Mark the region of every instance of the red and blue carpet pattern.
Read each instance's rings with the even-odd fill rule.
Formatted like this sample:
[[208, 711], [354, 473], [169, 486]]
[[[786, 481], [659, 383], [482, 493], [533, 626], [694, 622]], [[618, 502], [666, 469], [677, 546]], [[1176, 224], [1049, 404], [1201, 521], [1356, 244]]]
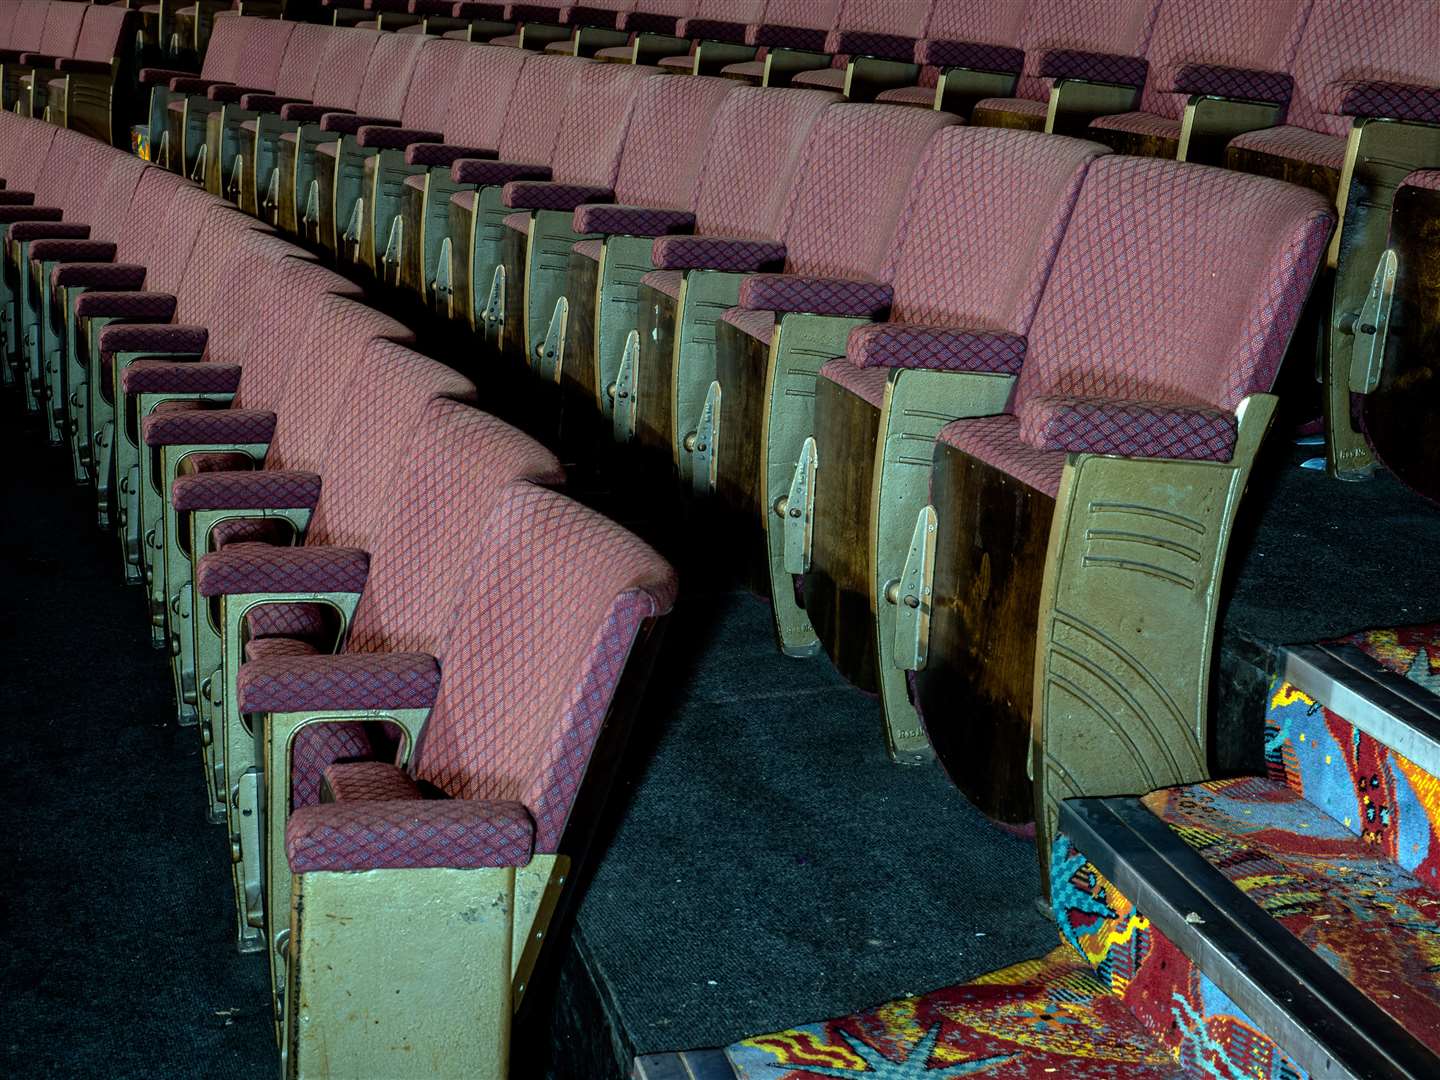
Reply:
[[1388, 858], [1380, 845], [1341, 824], [1286, 785], [1264, 778], [1250, 777], [1161, 790], [1145, 797], [1143, 803], [1257, 905], [1430, 1048], [1440, 1052], [1440, 895], [1423, 887], [1417, 879]]

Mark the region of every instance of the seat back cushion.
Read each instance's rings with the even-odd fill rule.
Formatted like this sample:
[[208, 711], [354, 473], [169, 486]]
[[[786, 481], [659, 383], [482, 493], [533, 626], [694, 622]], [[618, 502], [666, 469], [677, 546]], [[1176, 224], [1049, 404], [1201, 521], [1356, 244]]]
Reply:
[[1120, 0], [1098, 5], [1077, 5], [1071, 0], [1031, 0], [1022, 34], [1021, 45], [1026, 54], [1024, 70], [1015, 93], [1022, 98], [1043, 101], [1049, 98], [1051, 80], [1040, 75], [1040, 62], [1046, 50], [1067, 49], [1127, 56], [1142, 56], [1147, 49], [1160, 4], [1159, 0]]
[[498, 149], [507, 115], [526, 61], [527, 53], [521, 50], [472, 44], [459, 56], [442, 127], [446, 141], [454, 145]]
[[553, 160], [561, 127], [567, 114], [572, 96], [580, 86], [580, 74], [595, 66], [585, 59], [559, 56], [533, 56], [526, 59], [514, 92], [512, 104], [504, 120], [499, 147], [499, 160], [522, 164], [549, 165]]
[[641, 84], [653, 75], [652, 68], [626, 65], [590, 64], [581, 71], [569, 102], [552, 158], [552, 174], [555, 181], [614, 188], [622, 151]]
[[651, 78], [642, 82], [626, 141], [615, 186], [617, 204], [665, 208], [691, 208], [717, 111], [740, 84], [725, 78], [698, 77], [685, 79]]

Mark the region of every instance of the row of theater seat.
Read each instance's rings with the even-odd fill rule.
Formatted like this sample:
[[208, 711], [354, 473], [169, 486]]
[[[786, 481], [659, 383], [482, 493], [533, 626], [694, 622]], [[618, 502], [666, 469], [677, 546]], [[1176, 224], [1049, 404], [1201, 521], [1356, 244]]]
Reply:
[[133, 76], [133, 40], [138, 24], [137, 15], [121, 4], [109, 5], [78, 3], [71, 0], [0, 0], [0, 107], [7, 111], [49, 120], [63, 127], [67, 126], [109, 142], [128, 135], [128, 85]]
[[122, 542], [127, 575], [150, 588], [155, 639], [173, 652], [182, 722], [199, 720], [209, 811], [228, 828], [240, 948], [268, 953], [286, 1076], [434, 1074], [418, 1047], [443, 1041], [448, 1075], [506, 1077], [510, 1020], [582, 865], [628, 735], [629, 722], [677, 586], [671, 567], [635, 536], [557, 491], [565, 476], [554, 455], [522, 432], [475, 408], [471, 381], [413, 350], [410, 330], [362, 303], [360, 289], [251, 218], [167, 172], [86, 137], [10, 114], [0, 117], [0, 170], [4, 173], [6, 372], [45, 414], [53, 439], [69, 436], [77, 480], [93, 479]]

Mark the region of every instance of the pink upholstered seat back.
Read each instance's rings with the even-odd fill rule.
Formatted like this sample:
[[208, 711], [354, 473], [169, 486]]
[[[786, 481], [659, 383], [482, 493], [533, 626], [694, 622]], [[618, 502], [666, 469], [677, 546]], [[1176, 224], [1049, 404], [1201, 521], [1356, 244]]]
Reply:
[[[402, 345], [379, 339], [360, 345], [360, 362], [349, 367], [347, 394], [330, 413], [325, 447], [317, 461], [317, 469], [324, 478], [321, 497], [306, 536], [306, 543], [361, 547], [377, 557], [388, 547], [394, 554], [397, 565], [368, 580], [365, 593], [369, 611], [355, 613], [360, 621], [346, 648], [350, 651], [375, 651], [390, 648], [433, 649], [438, 643], [435, 632], [418, 639], [414, 636], [422, 625], [437, 626], [435, 613], [409, 612], [409, 619], [402, 618], [407, 590], [413, 593], [426, 569], [422, 561], [430, 556], [429, 540], [419, 535], [427, 523], [413, 519], [402, 523], [393, 513], [404, 494], [395, 488], [428, 405], [438, 397], [473, 403], [475, 390], [470, 381], [449, 368]], [[458, 503], [471, 497], [471, 493], [456, 489], [447, 494]], [[430, 489], [428, 499], [445, 498], [444, 493]]]
[[122, 32], [129, 22], [129, 12], [120, 5], [89, 5], [86, 10], [75, 45], [73, 55], [78, 59], [97, 62], [108, 62], [121, 55], [122, 51], [129, 43], [123, 39]]
[[[402, 425], [392, 423], [388, 443], [404, 442], [374, 459], [396, 462], [395, 476], [387, 483], [383, 523], [376, 534], [366, 588], [355, 614], [346, 651], [418, 651], [439, 654], [486, 521], [512, 482], [529, 479], [549, 486], [563, 482], [563, 470], [552, 453], [521, 431], [458, 400], [430, 400], [416, 416]], [[454, 390], [446, 390], [450, 398], [460, 397]]]
[[232, 79], [240, 86], [275, 89], [289, 41], [298, 23], [275, 19], [259, 19], [242, 46]]
[[531, 56], [526, 59], [516, 86], [511, 107], [505, 118], [499, 146], [499, 160], [525, 164], [549, 164], [553, 159], [561, 126], [567, 113], [572, 95], [578, 89], [580, 72], [594, 66], [585, 59], [557, 56]]
[[767, 0], [763, 15], [747, 35], [747, 40], [754, 44], [759, 43], [757, 32], [761, 26], [771, 33], [766, 37], [772, 37], [774, 29], [787, 27], [808, 30], [822, 30], [828, 32], [835, 28], [841, 7], [841, 0]]
[[13, 48], [11, 41], [16, 21], [21, 9], [21, 4], [12, 2], [0, 5], [0, 47], [7, 48]]
[[48, 0], [21, 0], [12, 33], [11, 49], [22, 52], [38, 50], [45, 28], [49, 5]]
[[179, 295], [184, 307], [177, 304], [177, 321], [207, 326], [209, 333], [206, 355], [207, 362], [243, 364], [249, 352], [250, 337], [262, 319], [255, 316], [269, 307], [277, 274], [284, 263], [295, 257], [309, 258], [302, 250], [273, 234], [246, 227], [254, 222], [236, 221], [236, 215], [226, 214], [211, 218], [202, 230], [202, 254], [187, 271], [185, 285], [190, 286]]
[[422, 50], [439, 45], [442, 40], [426, 35], [409, 35], [381, 33], [370, 56], [355, 108], [362, 115], [399, 119], [406, 103], [411, 80]]
[[1013, 0], [937, 0], [932, 9], [922, 37], [932, 40], [958, 41], [1007, 46], [1018, 46], [1029, 3]]
[[238, 16], [226, 16], [215, 21], [202, 66], [201, 76], [207, 79], [233, 81], [244, 44], [257, 26], [265, 20]]
[[1108, 397], [1233, 410], [1247, 394], [1269, 390], [1327, 243], [1333, 212], [1322, 196], [1306, 189], [1265, 178], [1169, 161], [1116, 156], [1099, 159], [1090, 168], [1029, 337], [1029, 349], [1017, 388], [1016, 404], [1035, 394]]
[[355, 28], [331, 28], [329, 43], [318, 69], [311, 97], [315, 104], [354, 109], [358, 105], [362, 84], [369, 71], [369, 61], [372, 53], [381, 39], [390, 36], [374, 30]]
[[720, 108], [711, 135], [696, 205], [697, 233], [771, 239], [780, 236], [784, 211], [812, 130], [829, 106], [842, 99], [837, 95], [811, 90], [743, 87], [731, 94]]
[[274, 407], [278, 422], [266, 459], [267, 467], [316, 469], [328, 450], [330, 421], [338, 404], [351, 396], [350, 377], [374, 339], [383, 338], [407, 345], [414, 340], [411, 332], [401, 324], [360, 303], [344, 297], [325, 297], [308, 311], [296, 315], [285, 353], [292, 363], [302, 363], [323, 377], [290, 381]]
[[334, 28], [307, 24], [296, 24], [287, 43], [273, 89], [277, 95], [302, 99], [312, 99], [320, 68], [334, 37]]
[[34, 192], [38, 181], [50, 164], [59, 128], [42, 120], [17, 117], [9, 123], [4, 148], [7, 153], [5, 180], [9, 190]]
[[68, 57], [73, 55], [73, 50], [88, 5], [74, 2], [53, 2], [49, 6], [39, 44], [38, 51], [47, 56], [58, 57]]
[[[672, 31], [672, 24], [678, 24], [679, 20], [691, 14], [696, 9], [696, 0], [635, 0], [622, 13], [618, 21], [619, 28], [637, 33], [649, 32], [668, 33]], [[759, 6], [753, 3], [739, 5], [750, 8]]]
[[901, 36], [918, 39], [924, 34], [934, 0], [841, 0], [837, 16], [827, 43], [827, 51], [836, 52], [841, 51], [837, 36], [840, 32], [867, 33]]
[[458, 57], [447, 110], [442, 127], [447, 142], [457, 145], [493, 149], [500, 147], [503, 129], [528, 54], [522, 50], [469, 44]]
[[1210, 64], [1249, 69], [1288, 71], [1313, 0], [1265, 0], [1264, 4], [1249, 0], [1166, 0], [1160, 8], [1146, 53], [1150, 69], [1140, 109], [1174, 120], [1182, 117], [1188, 95], [1167, 92], [1178, 66], [1191, 63]]
[[64, 185], [58, 198], [45, 200], [62, 209], [66, 220], [89, 223], [94, 207], [97, 181], [108, 172], [115, 150], [97, 140], [65, 129], [59, 133], [53, 146], [51, 157], [58, 156], [48, 171], [53, 178], [46, 195], [53, 193], [62, 181]]
[[536, 824], [535, 851], [556, 851], [625, 664], [644, 625], [672, 607], [676, 588], [674, 572], [659, 555], [620, 526], [560, 494], [528, 484], [509, 485], [486, 526], [472, 578], [456, 602], [456, 618], [441, 656], [442, 686], [413, 762], [416, 776], [456, 798], [514, 800], [527, 806]]
[[[128, 225], [118, 234], [116, 263], [138, 263], [151, 266], [146, 282], [154, 276], [155, 268], [148, 262], [151, 251], [162, 243], [178, 247], [184, 243], [183, 237], [162, 234], [160, 229], [140, 228], [138, 223], [163, 221], [168, 223], [183, 192], [193, 195], [199, 194], [194, 187], [166, 169], [151, 167], [142, 172], [129, 213]], [[188, 259], [188, 246], [184, 254]]]
[[403, 127], [431, 131], [441, 131], [450, 112], [450, 99], [456, 76], [469, 52], [478, 47], [461, 41], [421, 37], [427, 44], [419, 51], [400, 112], [386, 115], [399, 118]]
[[1087, 169], [1106, 149], [1088, 141], [1003, 129], [955, 127], [936, 133], [920, 166], [896, 239], [893, 321], [990, 329], [1022, 335], [1027, 334]]
[[112, 154], [102, 169], [102, 176], [87, 217], [92, 240], [116, 242], [130, 229], [132, 203], [142, 178], [151, 167], [139, 159], [120, 154]]
[[1362, 3], [1350, 3], [1339, 0], [1316, 0], [1294, 60], [1295, 91], [1286, 122], [1337, 137], [1346, 135], [1353, 123], [1350, 117], [1327, 114], [1321, 106], [1322, 94], [1332, 82], [1351, 80], [1370, 80], [1432, 85], [1440, 82], [1440, 7], [1432, 0], [1366, 0]]
[[1017, 88], [1017, 96], [1042, 101], [1049, 98], [1050, 80], [1039, 75], [1039, 60], [1047, 49], [1068, 49], [1128, 56], [1142, 56], [1148, 46], [1161, 0], [1114, 0], [1101, 4], [1077, 4], [1072, 0], [1030, 0], [1020, 45], [1026, 52], [1024, 72]]
[[622, 151], [629, 129], [640, 87], [654, 72], [653, 68], [626, 65], [588, 64], [580, 73], [570, 98], [551, 162], [553, 179], [558, 182], [614, 187], [618, 173]]
[[687, 209], [693, 206], [700, 175], [718, 109], [741, 84], [725, 78], [698, 77], [694, 78], [650, 78], [640, 86], [615, 185], [617, 203], [640, 206]]
[[787, 271], [807, 275], [883, 279], [889, 276], [886, 254], [914, 172], [932, 135], [956, 120], [946, 113], [881, 105], [849, 104], [830, 107], [815, 124], [785, 212], [784, 240], [787, 246]]

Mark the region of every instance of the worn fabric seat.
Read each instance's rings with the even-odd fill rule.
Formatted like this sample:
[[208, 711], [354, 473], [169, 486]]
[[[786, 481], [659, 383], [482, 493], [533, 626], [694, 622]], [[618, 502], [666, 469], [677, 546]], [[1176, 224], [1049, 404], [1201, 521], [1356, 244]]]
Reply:
[[717, 75], [725, 65], [752, 59], [757, 49], [745, 43], [749, 25], [758, 23], [763, 15], [766, 0], [695, 0], [690, 4], [674, 5], [679, 15], [670, 42], [661, 37], [648, 40], [642, 37], [625, 45], [601, 49], [595, 55], [597, 59], [614, 62], [653, 63], [666, 70], [695, 74]]
[[[1018, 42], [1025, 55], [1023, 72], [1012, 96], [985, 98], [974, 104], [970, 118], [975, 124], [1047, 131], [1049, 105], [1055, 85], [1067, 79], [1114, 86], [1111, 99], [1132, 108], [1146, 79], [1147, 65], [1143, 59], [1160, 5], [1158, 0], [1129, 0], [1079, 9], [1064, 0], [1031, 0]], [[1080, 136], [1095, 114], [1087, 109], [1068, 110], [1055, 132]]]
[[[284, 832], [285, 892], [298, 912], [310, 911], [325, 889], [367, 890], [357, 910], [394, 910], [397, 903], [374, 892], [421, 881], [432, 898], [456, 890], [517, 897], [465, 934], [466, 947], [456, 949], [455, 929], [431, 928], [426, 906], [403, 909], [414, 960], [433, 976], [438, 964], [454, 970], [426, 1023], [443, 1026], [467, 1074], [497, 1080], [506, 1076], [512, 973], [508, 944], [513, 934], [534, 944], [517, 962], [525, 974], [544, 958], [552, 911], [533, 906], [529, 897], [563, 865], [567, 883], [583, 871], [596, 825], [608, 796], [655, 641], [654, 630], [675, 601], [675, 576], [659, 556], [620, 527], [553, 492], [523, 484], [509, 486], [478, 539], [478, 558], [462, 586], [455, 618], [439, 656], [442, 676], [408, 772], [438, 797], [394, 799], [404, 783], [366, 776], [355, 798], [295, 810]], [[368, 1030], [412, 1024], [414, 1001], [375, 1002], [364, 1028], [349, 1026], [327, 1002], [344, 987], [330, 982], [334, 945], [302, 913], [289, 938], [288, 1052], [303, 1068], [322, 1041], [330, 1064], [374, 1060]], [[395, 962], [360, 940], [388, 929], [366, 918], [347, 925], [344, 947], [351, 955], [373, 957], [382, 970]], [[270, 702], [271, 747], [284, 754], [279, 731], [304, 715], [279, 697]], [[333, 770], [332, 793], [356, 790], [354, 778]], [[385, 1072], [409, 1076], [406, 1059], [386, 1056]], [[264, 662], [247, 665], [247, 685], [270, 674]], [[323, 705], [345, 708], [343, 692]], [[570, 894], [568, 887], [558, 896], [563, 913]], [[267, 768], [283, 767], [272, 752]], [[307, 996], [293, 999], [302, 980]]]
[[[590, 25], [574, 25], [568, 39], [549, 43], [544, 50], [552, 54], [593, 57], [599, 60], [651, 64], [685, 43], [677, 35], [678, 22], [694, 8], [694, 0], [606, 0], [605, 3], [588, 5]], [[614, 11], [613, 21], [604, 21], [603, 12]]]
[[30, 114], [118, 146], [128, 139], [125, 112], [129, 104], [126, 55], [137, 23], [132, 13], [121, 7], [93, 5], [86, 9], [72, 48], [68, 53], [58, 54], [49, 65], [37, 65], [31, 80]]
[[[842, 0], [766, 0], [763, 16], [747, 28], [745, 43], [757, 49], [754, 58], [724, 65], [721, 74], [757, 85], [785, 86], [796, 72], [811, 70], [822, 70], [830, 66], [830, 57], [824, 52], [830, 31], [835, 28]], [[812, 54], [805, 56], [790, 56], [791, 51]]]
[[912, 63], [916, 43], [922, 39], [935, 3], [929, 0], [843, 0], [823, 50], [831, 55], [830, 67], [799, 72], [792, 78], [792, 85], [847, 93], [851, 101], [870, 100], [883, 89], [912, 84], [919, 75], [919, 65]]
[[[1182, 149], [1182, 123], [1189, 95], [1221, 95], [1274, 107], [1253, 123], [1262, 126], [1285, 113], [1293, 89], [1289, 71], [1312, 7], [1310, 0], [1287, 0], [1258, 6], [1237, 0], [1219, 3], [1175, 0], [1161, 6], [1145, 55], [1150, 70], [1138, 109], [1100, 117], [1090, 124], [1094, 136], [1122, 152], [1147, 154], [1217, 164], [1223, 161], [1225, 139], [1207, 139], [1205, 114], [1192, 111], [1188, 145]], [[1234, 125], [1225, 125], [1226, 138]]]
[[913, 85], [902, 85], [880, 90], [875, 99], [889, 103], [938, 108], [966, 117], [977, 100], [1012, 93], [1025, 61], [1020, 41], [1026, 7], [1001, 0], [970, 0], [966, 2], [934, 3], [922, 37], [914, 43], [913, 60], [919, 69]]

